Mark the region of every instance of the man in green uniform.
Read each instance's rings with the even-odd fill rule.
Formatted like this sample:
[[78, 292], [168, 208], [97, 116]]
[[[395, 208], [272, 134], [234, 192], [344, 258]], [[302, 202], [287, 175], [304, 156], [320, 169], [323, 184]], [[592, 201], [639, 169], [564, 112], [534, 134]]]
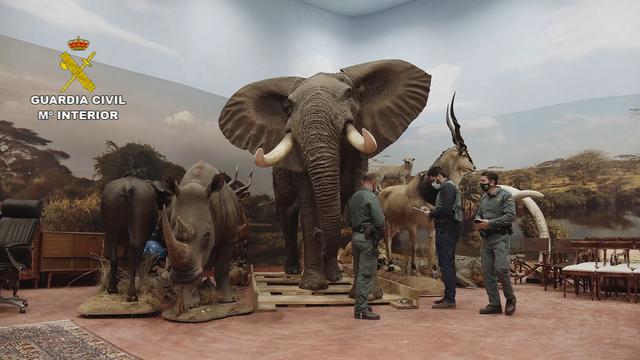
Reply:
[[481, 252], [481, 259], [484, 275], [484, 285], [489, 298], [489, 305], [479, 310], [480, 314], [493, 314], [502, 313], [501, 301], [497, 285], [497, 278], [501, 281], [506, 302], [505, 315], [512, 315], [516, 308], [516, 298], [509, 277], [509, 259], [510, 237], [512, 233], [512, 223], [515, 217], [515, 205], [513, 196], [507, 191], [498, 186], [498, 175], [491, 171], [485, 171], [481, 173], [480, 186], [485, 193], [481, 199], [475, 220], [475, 228], [480, 231], [483, 241]]
[[360, 189], [349, 199], [348, 207], [349, 226], [353, 229], [352, 242], [354, 268], [357, 272], [356, 277], [355, 302], [354, 315], [356, 319], [379, 320], [380, 316], [373, 312], [367, 301], [376, 276], [377, 262], [377, 245], [382, 236], [385, 225], [384, 216], [378, 198], [374, 193], [375, 187], [375, 176], [366, 173], [362, 179]]

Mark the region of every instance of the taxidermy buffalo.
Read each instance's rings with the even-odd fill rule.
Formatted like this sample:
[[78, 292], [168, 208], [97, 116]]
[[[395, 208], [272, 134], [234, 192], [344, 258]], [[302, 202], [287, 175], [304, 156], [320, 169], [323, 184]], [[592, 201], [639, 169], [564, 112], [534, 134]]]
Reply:
[[225, 182], [225, 174], [203, 161], [199, 161], [188, 169], [179, 185], [175, 189], [170, 208], [162, 213], [162, 227], [171, 265], [171, 280], [175, 283], [186, 284], [198, 279], [204, 270], [213, 267], [217, 290], [217, 302], [232, 302], [237, 299], [229, 282], [229, 267], [235, 243], [238, 237], [238, 233], [246, 224], [241, 218], [242, 211], [238, 198], [233, 190]]
[[287, 249], [286, 273], [299, 273], [297, 238], [298, 218], [300, 213], [304, 246], [304, 272], [299, 287], [307, 289], [322, 289], [328, 287], [328, 281], [340, 280], [341, 276], [337, 263], [342, 211], [350, 196], [356, 191], [362, 176], [367, 170], [367, 159], [377, 154], [396, 141], [427, 104], [431, 76], [417, 67], [402, 60], [382, 60], [344, 68], [338, 73], [319, 73], [308, 78], [294, 77], [279, 77], [256, 82], [241, 88], [229, 100], [221, 112], [219, 123], [222, 132], [232, 144], [255, 154], [256, 165], [264, 167], [273, 166], [274, 193]]
[[110, 182], [103, 188], [101, 210], [110, 262], [110, 275], [107, 293], [117, 293], [117, 245], [125, 247], [130, 260], [129, 267], [129, 287], [127, 293], [127, 301], [137, 301], [137, 296], [135, 284], [135, 278], [138, 266], [146, 243], [158, 223], [159, 209], [168, 204], [172, 194], [172, 181], [166, 180], [162, 182], [156, 181], [151, 182], [128, 176]]

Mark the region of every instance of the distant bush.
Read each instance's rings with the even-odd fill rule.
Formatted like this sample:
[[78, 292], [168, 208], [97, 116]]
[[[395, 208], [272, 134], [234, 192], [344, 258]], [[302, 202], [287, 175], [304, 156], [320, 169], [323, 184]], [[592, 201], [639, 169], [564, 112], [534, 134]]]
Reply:
[[[524, 214], [519, 221], [520, 228], [522, 232], [524, 237], [531, 238], [535, 238], [539, 237], [539, 231], [531, 214]], [[565, 239], [569, 237], [569, 230], [556, 220], [547, 219], [547, 224], [550, 238], [553, 240], [561, 239]]]
[[76, 199], [71, 199], [61, 196], [55, 196], [45, 203], [42, 216], [43, 229], [49, 231], [91, 232], [98, 232], [102, 231], [102, 220], [100, 214], [100, 196], [96, 191], [84, 198]]

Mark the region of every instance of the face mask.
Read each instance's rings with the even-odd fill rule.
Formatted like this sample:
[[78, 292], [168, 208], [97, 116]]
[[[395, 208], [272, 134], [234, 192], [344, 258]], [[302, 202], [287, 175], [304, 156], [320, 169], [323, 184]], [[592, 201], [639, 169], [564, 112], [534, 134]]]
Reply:
[[433, 181], [435, 182], [431, 182], [433, 183], [431, 184], [434, 189], [440, 189], [441, 185], [441, 183], [440, 185], [437, 181]]
[[480, 186], [481, 190], [485, 192], [489, 191], [490, 187], [490, 184], [486, 183], [481, 183]]

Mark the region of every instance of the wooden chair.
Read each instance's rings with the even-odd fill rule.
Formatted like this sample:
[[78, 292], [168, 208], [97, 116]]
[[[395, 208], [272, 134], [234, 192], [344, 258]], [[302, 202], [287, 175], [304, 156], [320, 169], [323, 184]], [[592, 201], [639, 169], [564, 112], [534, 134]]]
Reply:
[[543, 252], [542, 269], [543, 267], [544, 290], [547, 290], [548, 286], [552, 286], [555, 289], [562, 284], [562, 270], [566, 267], [575, 264], [576, 259], [578, 256], [577, 250], [571, 247], [571, 241], [564, 239], [560, 239], [553, 242], [552, 247], [552, 252]]
[[[595, 279], [596, 283], [597, 297], [599, 301], [601, 291], [600, 284], [604, 282], [604, 290], [605, 296], [611, 296], [611, 283], [613, 283], [613, 289], [617, 297], [617, 291], [616, 280], [623, 279], [626, 284], [626, 289], [627, 301], [631, 302], [631, 295], [630, 288], [633, 281], [633, 271], [630, 266], [630, 261], [629, 254], [630, 250], [635, 248], [637, 240], [634, 238], [599, 238], [600, 243], [603, 253], [603, 266], [596, 269], [596, 275]], [[617, 263], [611, 264], [611, 259], [608, 260], [607, 253], [608, 249], [619, 250], [623, 250], [623, 259], [622, 263]], [[614, 261], [618, 261], [617, 257]]]
[[638, 283], [640, 280], [640, 267], [639, 267], [633, 270], [633, 280], [635, 291], [635, 303], [638, 303], [638, 291], [639, 293], [638, 287], [639, 289]]
[[579, 295], [579, 287], [581, 280], [583, 285], [583, 291], [586, 291], [587, 287], [590, 289], [591, 299], [594, 300], [594, 286], [596, 274], [595, 271], [599, 266], [599, 252], [601, 244], [600, 241], [585, 239], [570, 240], [571, 247], [576, 250], [576, 257], [575, 264], [566, 266], [561, 269], [562, 273], [563, 295], [566, 299], [566, 291], [569, 277], [574, 279], [573, 284], [576, 295]]
[[[511, 257], [512, 272], [511, 275], [514, 279], [514, 285], [518, 282], [522, 283], [522, 279], [532, 275], [535, 277], [540, 277], [538, 270], [540, 268], [544, 269], [544, 257], [540, 255], [548, 250], [547, 246], [549, 238], [523, 238], [520, 243], [520, 248], [515, 250]], [[545, 273], [542, 273], [542, 284], [546, 284]]]

